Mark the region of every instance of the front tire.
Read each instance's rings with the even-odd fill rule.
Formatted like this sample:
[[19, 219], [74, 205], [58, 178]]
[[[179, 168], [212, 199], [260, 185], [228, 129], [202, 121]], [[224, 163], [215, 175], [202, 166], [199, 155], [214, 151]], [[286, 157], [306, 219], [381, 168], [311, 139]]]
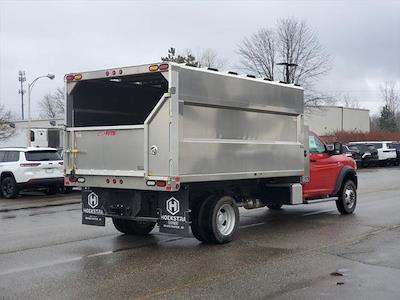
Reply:
[[7, 176], [9, 177], [5, 177], [1, 182], [1, 193], [4, 198], [9, 199], [13, 199], [17, 197], [19, 192], [17, 184], [15, 180], [12, 176]]
[[338, 195], [338, 200], [336, 201], [336, 205], [339, 212], [343, 215], [352, 214], [354, 211], [356, 207], [357, 201], [357, 193], [356, 186], [354, 182], [350, 180], [347, 180], [343, 185]]
[[122, 233], [129, 235], [146, 235], [150, 233], [152, 231], [156, 224], [155, 222], [143, 221], [126, 220], [122, 219], [114, 218], [112, 220], [114, 225], [116, 229]]

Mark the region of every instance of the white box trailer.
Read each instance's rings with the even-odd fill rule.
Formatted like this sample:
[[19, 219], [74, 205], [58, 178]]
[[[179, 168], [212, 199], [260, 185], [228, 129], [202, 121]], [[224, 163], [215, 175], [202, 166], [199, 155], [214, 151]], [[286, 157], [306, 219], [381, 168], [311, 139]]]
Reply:
[[[105, 225], [104, 217], [112, 217], [117, 230], [127, 233], [145, 233], [151, 230], [157, 222], [163, 232], [187, 234], [191, 224], [193, 234], [199, 239], [208, 242], [226, 242], [232, 239], [238, 226], [237, 205], [250, 208], [263, 206], [281, 201], [286, 204], [303, 204], [301, 182], [308, 175], [307, 140], [308, 133], [303, 124], [303, 88], [290, 84], [285, 84], [248, 76], [240, 76], [233, 72], [219, 72], [215, 69], [197, 68], [175, 63], [158, 63], [145, 65], [71, 74], [66, 75], [66, 126], [64, 163], [66, 170], [66, 185], [82, 186], [83, 224]], [[210, 217], [205, 212], [214, 211], [218, 201], [219, 211]], [[215, 219], [221, 223], [217, 227]]]
[[61, 150], [63, 147], [63, 130], [58, 128], [33, 128], [29, 129], [25, 127], [16, 127], [15, 134], [8, 139], [0, 142], [0, 147], [49, 147], [59, 149]]

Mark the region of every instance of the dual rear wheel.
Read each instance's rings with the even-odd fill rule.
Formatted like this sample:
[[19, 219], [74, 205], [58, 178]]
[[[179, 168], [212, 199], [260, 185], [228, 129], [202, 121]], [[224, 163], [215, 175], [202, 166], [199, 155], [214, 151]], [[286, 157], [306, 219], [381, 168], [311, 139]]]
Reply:
[[239, 211], [235, 199], [229, 196], [212, 196], [203, 201], [198, 201], [192, 210], [191, 217], [192, 222], [191, 225], [192, 232], [196, 239], [208, 244], [220, 244], [227, 243], [233, 240], [237, 233], [239, 225]]

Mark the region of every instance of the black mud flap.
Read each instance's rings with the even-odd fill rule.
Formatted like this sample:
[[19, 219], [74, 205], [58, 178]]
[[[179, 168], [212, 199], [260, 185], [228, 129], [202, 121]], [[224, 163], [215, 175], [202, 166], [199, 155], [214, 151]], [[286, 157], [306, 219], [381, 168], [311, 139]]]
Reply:
[[160, 232], [167, 233], [175, 234], [185, 236], [191, 236], [189, 228], [190, 227], [189, 216], [190, 211], [189, 208], [189, 192], [187, 189], [183, 189], [178, 192], [165, 192], [159, 193], [159, 204], [158, 204], [160, 216], [159, 224]]
[[105, 226], [105, 218], [103, 209], [105, 200], [101, 195], [101, 194], [91, 190], [82, 190], [82, 224], [100, 226]]

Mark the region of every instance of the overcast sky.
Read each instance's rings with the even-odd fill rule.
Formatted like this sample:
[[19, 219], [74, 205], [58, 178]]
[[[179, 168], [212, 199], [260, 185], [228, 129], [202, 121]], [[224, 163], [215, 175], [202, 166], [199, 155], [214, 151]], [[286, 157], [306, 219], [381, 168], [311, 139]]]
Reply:
[[179, 50], [192, 49], [195, 54], [205, 48], [215, 49], [219, 55], [228, 60], [228, 67], [238, 65], [237, 46], [241, 40], [261, 28], [273, 26], [280, 17], [294, 17], [306, 20], [309, 26], [318, 33], [321, 43], [333, 59], [333, 70], [317, 85], [321, 91], [335, 95], [346, 93], [357, 98], [362, 106], [376, 112], [381, 104], [379, 97], [379, 85], [386, 80], [400, 81], [400, 1], [169, 1], [0, 1], [0, 102], [16, 113], [19, 118], [21, 114], [18, 75], [18, 70], [25, 70], [28, 82], [40, 75], [51, 73], [56, 75], [55, 80], [43, 79], [37, 82], [32, 94], [33, 114], [38, 115], [38, 102], [46, 94], [63, 85], [63, 75], [69, 72], [81, 71], [154, 62], [165, 56], [168, 48], [173, 46]]

